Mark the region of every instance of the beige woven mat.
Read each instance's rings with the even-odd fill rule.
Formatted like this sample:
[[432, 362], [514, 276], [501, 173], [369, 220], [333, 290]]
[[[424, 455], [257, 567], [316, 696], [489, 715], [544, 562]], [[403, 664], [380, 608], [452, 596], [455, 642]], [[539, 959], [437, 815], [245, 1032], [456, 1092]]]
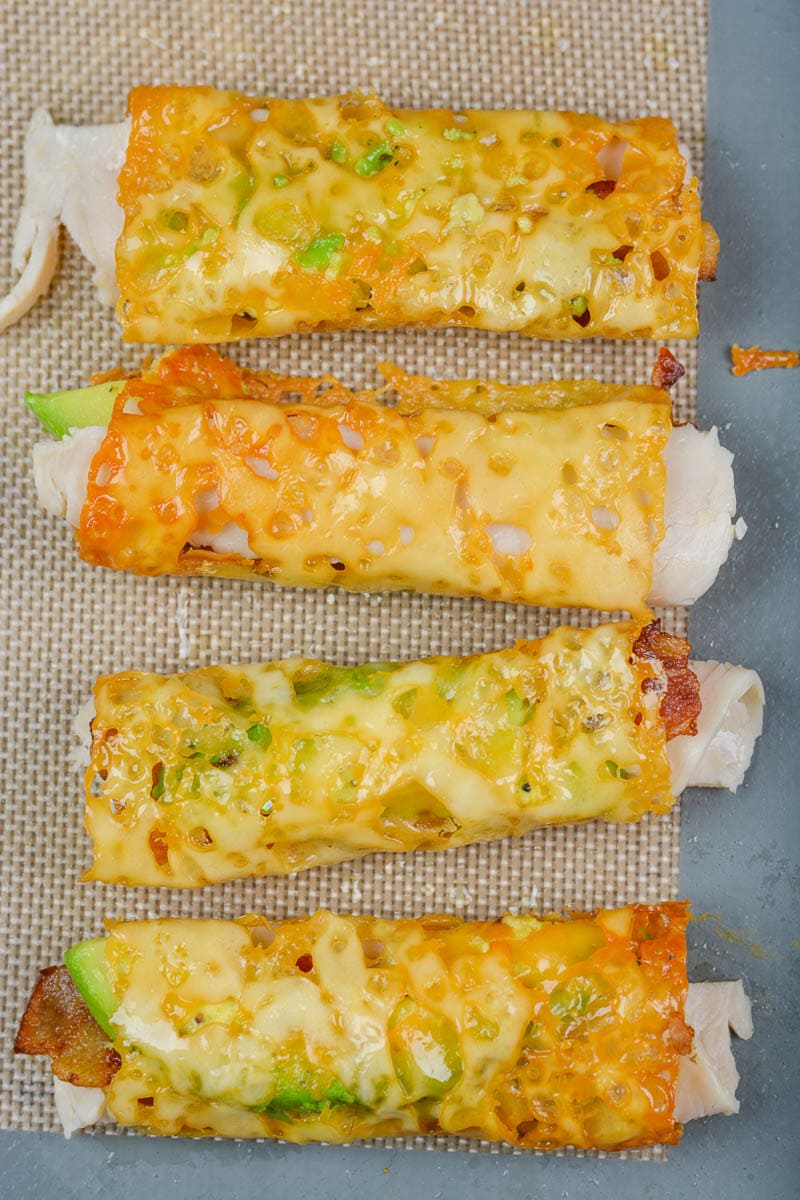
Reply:
[[[168, 671], [219, 661], [265, 659], [303, 652], [341, 662], [498, 648], [564, 621], [587, 625], [598, 618], [584, 611], [554, 613], [458, 599], [288, 591], [214, 580], [140, 580], [88, 568], [77, 560], [65, 527], [39, 512], [33, 496], [29, 452], [38, 432], [22, 406], [23, 391], [79, 385], [91, 372], [138, 361], [143, 351], [123, 347], [112, 316], [95, 301], [89, 268], [68, 243], [52, 293], [18, 326], [0, 338], [0, 472], [3, 759], [0, 1005], [2, 1040], [0, 1126], [39, 1130], [56, 1128], [45, 1063], [12, 1057], [13, 1034], [39, 967], [58, 960], [70, 942], [99, 931], [103, 916], [232, 915], [257, 908], [280, 917], [323, 906], [390, 916], [446, 909], [479, 918], [514, 908], [544, 910], [674, 898], [678, 884], [679, 813], [635, 827], [592, 825], [439, 854], [377, 857], [276, 882], [242, 882], [193, 893], [130, 892], [76, 882], [88, 858], [79, 778], [68, 763], [73, 715], [99, 673], [132, 667]], [[304, 95], [373, 87], [398, 106], [575, 107], [618, 119], [657, 113], [675, 119], [696, 170], [701, 166], [704, 115], [706, 14], [704, 0], [600, 0], [496, 3], [410, 0], [225, 4], [214, 0], [0, 0], [0, 290], [10, 281], [10, 242], [20, 199], [23, 133], [33, 108], [45, 104], [58, 122], [116, 121], [123, 116], [128, 88], [137, 83], [206, 83], [269, 94]], [[375, 383], [378, 358], [444, 376], [485, 375], [511, 380], [575, 375], [633, 384], [648, 380], [655, 348], [641, 343], [547, 344], [467, 330], [295, 337], [235, 348], [242, 361], [299, 373], [332, 371], [351, 384]], [[696, 352], [693, 345], [674, 344], [688, 371], [675, 396], [681, 416], [693, 412]], [[181, 657], [179, 610], [192, 643], [188, 657]], [[682, 613], [668, 613], [671, 626], [681, 628]]]

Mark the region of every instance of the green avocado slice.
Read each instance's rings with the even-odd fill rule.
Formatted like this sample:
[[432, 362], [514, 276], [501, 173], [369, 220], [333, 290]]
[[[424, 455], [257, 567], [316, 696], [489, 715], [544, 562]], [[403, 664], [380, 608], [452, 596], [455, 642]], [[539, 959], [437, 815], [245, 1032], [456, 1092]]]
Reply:
[[125, 384], [126, 380], [116, 380], [84, 388], [46, 393], [26, 392], [25, 402], [47, 431], [60, 439], [72, 429], [107, 425], [113, 412], [114, 400]]
[[106, 938], [102, 937], [83, 941], [71, 947], [65, 954], [65, 964], [74, 982], [94, 1019], [112, 1040], [116, 1035], [110, 1020], [119, 1002], [112, 988], [106, 961]]

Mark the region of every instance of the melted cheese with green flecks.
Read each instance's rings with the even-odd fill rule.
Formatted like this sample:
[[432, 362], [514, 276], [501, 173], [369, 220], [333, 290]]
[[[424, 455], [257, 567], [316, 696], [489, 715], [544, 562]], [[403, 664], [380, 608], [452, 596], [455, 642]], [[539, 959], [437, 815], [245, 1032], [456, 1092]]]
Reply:
[[112, 1017], [120, 1066], [108, 1088], [108, 1106], [116, 1120], [163, 1134], [186, 1133], [340, 1142], [363, 1137], [429, 1132], [455, 1133], [548, 1148], [563, 1145], [606, 1147], [678, 1140], [673, 1113], [679, 1053], [670, 1033], [680, 1025], [685, 995], [685, 905], [640, 906], [565, 920], [525, 917], [466, 924], [447, 916], [395, 921], [318, 912], [311, 917], [273, 923], [255, 915], [235, 922], [175, 919], [111, 924], [105, 957], [119, 1005]]
[[87, 776], [87, 826], [95, 848], [89, 878], [126, 884], [192, 886], [231, 878], [288, 872], [380, 851], [441, 848], [525, 833], [537, 826], [594, 819], [633, 821], [650, 811], [664, 812], [672, 802], [664, 723], [658, 712], [660, 695], [641, 686], [662, 668], [631, 654], [638, 627], [630, 621], [587, 629], [560, 628], [540, 641], [474, 657], [341, 667], [302, 658], [264, 665], [205, 668], [174, 677], [131, 672], [99, 679], [95, 689], [92, 761]]
[[309, 100], [265, 100], [207, 88], [136, 88], [131, 95], [132, 130], [118, 191], [126, 222], [116, 250], [121, 319], [126, 339], [153, 342], [216, 342], [316, 328], [457, 324], [557, 338], [589, 336], [688, 337], [697, 333], [695, 292], [703, 241], [696, 181], [684, 184], [685, 165], [671, 123], [655, 117], [618, 124], [574, 113], [391, 110], [375, 97], [348, 96]]

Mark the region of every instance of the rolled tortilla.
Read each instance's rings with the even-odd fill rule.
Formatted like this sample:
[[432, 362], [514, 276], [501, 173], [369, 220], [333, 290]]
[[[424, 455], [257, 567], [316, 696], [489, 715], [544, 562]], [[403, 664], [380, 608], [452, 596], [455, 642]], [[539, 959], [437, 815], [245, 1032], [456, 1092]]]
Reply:
[[[167, 920], [109, 924], [109, 936], [72, 948], [67, 957], [75, 984], [61, 967], [42, 972], [14, 1043], [18, 1052], [51, 1055], [54, 1073], [101, 1085], [114, 1120], [157, 1133], [281, 1138], [298, 1143], [426, 1133], [467, 1135], [532, 1149], [570, 1146], [608, 1150], [679, 1141], [680, 1117], [732, 1109], [727, 1016], [721, 1036], [710, 1037], [708, 992], [698, 1004], [686, 980], [686, 904], [637, 905], [564, 919], [508, 916], [496, 922], [464, 922], [444, 916], [395, 921], [339, 916], [323, 910], [310, 917], [274, 922], [255, 915], [236, 921]], [[91, 1017], [81, 999], [109, 1029], [83, 1032]], [[679, 1085], [686, 1058], [698, 1067]], [[726, 1082], [709, 1092], [709, 1073]], [[729, 997], [715, 1007], [728, 1014]]]
[[[329, 585], [369, 590], [406, 589], [548, 605], [648, 613], [654, 570], [663, 604], [682, 602], [691, 562], [706, 584], [712, 582], [732, 543], [735, 506], [731, 457], [716, 440], [689, 427], [671, 431], [667, 393], [655, 388], [624, 389], [588, 382], [509, 387], [412, 379], [395, 368], [385, 368], [402, 401], [396, 409], [375, 404], [375, 392], [351, 393], [331, 379], [321, 397], [319, 381], [277, 378], [245, 372], [207, 350], [173, 351], [138, 378], [121, 383], [109, 427], [86, 428], [34, 451], [36, 483], [45, 508], [77, 523], [79, 549], [88, 562], [150, 574], [185, 573], [259, 577], [294, 586]], [[695, 485], [679, 497], [663, 461], [677, 436], [677, 455], [690, 454]], [[714, 539], [695, 537], [696, 525], [709, 522], [710, 495], [716, 502]], [[302, 406], [279, 403], [286, 393], [310, 397]], [[154, 438], [171, 447], [169, 454], [151, 454]], [[169, 504], [180, 494], [180, 517], [172, 521]]]
[[[38, 228], [38, 252], [6, 310], [6, 322], [21, 314], [52, 273], [57, 252], [57, 220], [63, 219], [93, 263], [106, 297], [115, 278], [121, 287], [119, 315], [128, 341], [215, 342], [308, 329], [449, 324], [518, 331], [544, 337], [694, 337], [697, 331], [696, 290], [698, 279], [714, 277], [716, 235], [701, 219], [696, 179], [690, 177], [672, 125], [659, 117], [616, 123], [573, 113], [391, 110], [376, 97], [354, 95], [316, 100], [268, 100], [205, 88], [143, 87], [130, 93], [131, 123], [94, 128], [90, 148], [81, 129], [53, 126], [46, 113], [37, 113], [26, 151], [26, 197], [20, 229]], [[111, 249], [122, 224], [116, 190], [125, 213], [115, 264]]]

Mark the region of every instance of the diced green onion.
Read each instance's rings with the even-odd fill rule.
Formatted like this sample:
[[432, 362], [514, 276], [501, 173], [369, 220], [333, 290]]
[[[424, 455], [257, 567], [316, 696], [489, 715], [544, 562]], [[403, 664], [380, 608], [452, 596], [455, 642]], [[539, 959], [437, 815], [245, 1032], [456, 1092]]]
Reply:
[[344, 244], [344, 237], [341, 233], [319, 234], [302, 250], [295, 254], [295, 260], [303, 269], [321, 271], [330, 266], [335, 254]]
[[574, 979], [552, 992], [549, 1001], [550, 1010], [555, 1016], [566, 1017], [581, 1016], [585, 1014], [592, 998], [592, 992], [585, 980]]
[[401, 136], [407, 132], [406, 128], [402, 122], [395, 118], [390, 118], [385, 124], [386, 132], [395, 137]]
[[447, 140], [452, 142], [473, 140], [476, 135], [474, 131], [467, 130], [454, 127], [448, 127], [443, 130], [443, 137]]
[[284, 174], [277, 174], [273, 176], [273, 186], [278, 189], [284, 188], [289, 185], [290, 181], [289, 177]]
[[624, 780], [629, 780], [639, 774], [640, 770], [639, 766], [634, 766], [630, 771], [620, 766], [612, 760], [606, 760], [605, 767], [614, 778], [618, 778]]
[[405, 718], [408, 718], [413, 708], [416, 697], [418, 693], [418, 689], [414, 687], [402, 693], [395, 698], [392, 703], [393, 710], [399, 715]]
[[265, 747], [270, 745], [272, 741], [272, 735], [269, 727], [261, 723], [256, 723], [248, 728], [246, 731], [247, 738], [252, 742], [264, 745]]
[[392, 143], [383, 141], [364, 154], [355, 164], [355, 171], [361, 178], [367, 178], [381, 172], [391, 163], [394, 156], [395, 149]]
[[235, 201], [235, 210], [237, 217], [253, 196], [255, 185], [255, 178], [248, 173], [242, 172], [234, 177], [231, 181], [229, 185]]
[[327, 665], [309, 678], [294, 679], [293, 686], [296, 699], [304, 707], [312, 707], [320, 703], [331, 703], [344, 691], [350, 689], [362, 692], [369, 696], [377, 696], [386, 689], [386, 675], [399, 669], [400, 663], [372, 663], [350, 668]]
[[219, 236], [221, 231], [219, 227], [207, 227], [200, 235], [197, 240], [190, 244], [187, 248], [182, 257], [187, 259], [197, 252], [215, 243]]
[[535, 714], [537, 704], [525, 700], [513, 687], [505, 694], [505, 700], [509, 722], [513, 726], [520, 727], [529, 722]]
[[331, 160], [339, 164], [344, 163], [347, 159], [347, 149], [344, 143], [340, 139], [335, 139], [331, 145], [330, 154]]
[[577, 295], [564, 300], [564, 306], [571, 315], [575, 317], [582, 317], [588, 308], [588, 298], [583, 295]]

